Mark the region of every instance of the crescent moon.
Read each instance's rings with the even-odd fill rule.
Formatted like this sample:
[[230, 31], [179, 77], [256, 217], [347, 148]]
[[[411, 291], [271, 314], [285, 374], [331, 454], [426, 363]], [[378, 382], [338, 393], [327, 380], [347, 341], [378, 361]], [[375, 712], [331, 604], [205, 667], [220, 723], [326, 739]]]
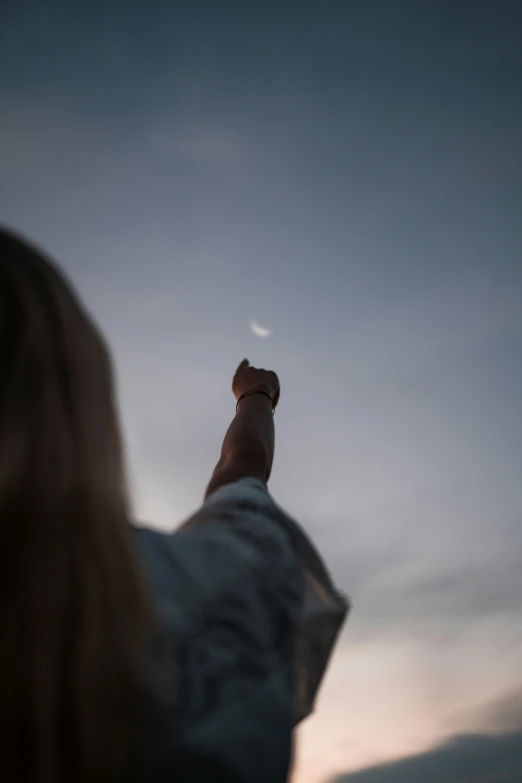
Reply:
[[259, 324], [257, 321], [253, 320], [250, 323], [250, 328], [254, 335], [261, 338], [269, 338], [272, 334], [272, 330]]

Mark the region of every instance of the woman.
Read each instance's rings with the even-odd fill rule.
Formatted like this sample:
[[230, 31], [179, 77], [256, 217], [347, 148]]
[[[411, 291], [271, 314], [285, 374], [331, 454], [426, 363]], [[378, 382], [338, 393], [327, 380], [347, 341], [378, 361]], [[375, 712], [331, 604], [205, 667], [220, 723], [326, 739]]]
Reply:
[[3, 535], [0, 557], [1, 646], [0, 692], [2, 780], [33, 783], [214, 780], [233, 781], [285, 781], [290, 766], [292, 729], [312, 708], [317, 689], [348, 606], [335, 590], [317, 554], [300, 529], [271, 499], [266, 489], [274, 453], [274, 411], [280, 395], [277, 375], [241, 363], [232, 382], [237, 407], [201, 509], [172, 536], [132, 527], [111, 365], [105, 342], [63, 276], [41, 253], [8, 231], [0, 231], [0, 522]]

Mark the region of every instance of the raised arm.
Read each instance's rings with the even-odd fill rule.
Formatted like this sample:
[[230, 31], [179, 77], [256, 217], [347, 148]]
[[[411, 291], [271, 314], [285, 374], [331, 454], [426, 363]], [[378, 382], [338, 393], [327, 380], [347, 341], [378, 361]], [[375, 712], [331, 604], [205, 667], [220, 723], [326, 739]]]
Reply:
[[272, 469], [275, 438], [273, 412], [279, 399], [280, 390], [277, 375], [273, 372], [251, 367], [246, 359], [239, 366], [233, 379], [232, 390], [238, 403], [236, 414], [225, 436], [220, 457], [206, 491], [205, 498], [220, 487], [246, 477], [253, 477], [267, 483]]

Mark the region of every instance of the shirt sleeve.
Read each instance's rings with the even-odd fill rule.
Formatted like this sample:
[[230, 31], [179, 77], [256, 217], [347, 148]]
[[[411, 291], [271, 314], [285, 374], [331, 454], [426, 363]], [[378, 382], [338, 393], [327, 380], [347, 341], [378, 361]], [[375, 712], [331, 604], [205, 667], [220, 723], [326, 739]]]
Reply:
[[261, 481], [244, 479], [215, 491], [198, 511], [171, 536], [147, 529], [137, 529], [138, 551], [158, 607], [158, 635], [151, 647], [150, 686], [150, 709], [144, 741], [147, 779], [168, 780], [174, 764], [177, 780], [246, 781], [256, 783], [286, 780], [292, 754], [292, 728], [313, 710], [316, 695], [348, 608], [348, 601], [336, 590], [318, 553], [300, 527], [273, 501]]
[[[292, 684], [293, 724], [297, 724], [313, 711], [317, 694], [336, 642], [349, 610], [349, 601], [336, 588], [318, 552], [302, 529], [273, 499], [261, 481], [247, 478], [221, 488], [212, 494], [199, 511], [181, 526], [178, 535], [207, 537], [213, 531], [221, 536], [229, 548], [229, 557], [224, 559], [237, 596], [251, 595], [249, 619], [251, 624], [257, 624], [266, 640], [272, 639], [276, 650], [287, 650], [284, 633], [292, 639]], [[244, 562], [250, 572], [240, 579], [239, 562]]]

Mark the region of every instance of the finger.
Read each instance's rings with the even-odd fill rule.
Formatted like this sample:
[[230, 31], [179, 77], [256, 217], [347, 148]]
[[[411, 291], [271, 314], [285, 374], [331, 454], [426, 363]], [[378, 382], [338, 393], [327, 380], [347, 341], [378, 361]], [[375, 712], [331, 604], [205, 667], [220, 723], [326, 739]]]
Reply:
[[245, 358], [239, 365], [236, 372], [240, 370], [249, 366], [249, 360]]

